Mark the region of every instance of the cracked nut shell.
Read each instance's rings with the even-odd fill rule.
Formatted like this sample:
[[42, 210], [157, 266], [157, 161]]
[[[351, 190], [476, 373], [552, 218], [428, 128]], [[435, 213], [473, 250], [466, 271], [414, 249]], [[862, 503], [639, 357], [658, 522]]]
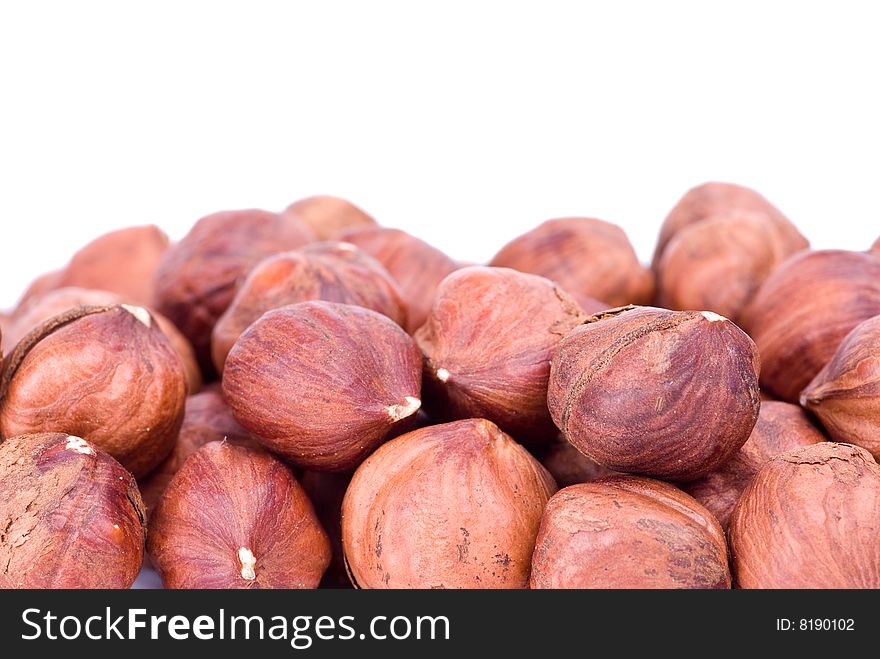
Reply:
[[755, 346], [746, 334], [728, 320], [712, 312], [672, 311], [647, 307], [626, 307], [597, 314], [563, 338], [553, 356], [548, 395], [549, 412], [565, 438], [594, 461], [615, 471], [636, 473], [672, 480], [693, 480], [718, 468], [744, 444], [756, 423], [760, 404], [758, 385], [759, 362]]
[[413, 431], [384, 445], [368, 458], [355, 473], [343, 500], [342, 531], [345, 556], [353, 584], [362, 588], [527, 588], [531, 556], [542, 510], [556, 488], [551, 476], [525, 449], [487, 420], [470, 419]]
[[0, 444], [0, 589], [13, 588], [43, 589], [48, 588], [130, 588], [141, 569], [146, 532], [143, 507], [134, 478], [107, 454], [80, 438], [58, 433], [45, 433], [11, 438]]
[[330, 560], [329, 542], [304, 491], [285, 464], [263, 450], [233, 445], [227, 442], [212, 442], [205, 445], [189, 458], [172, 479], [150, 521], [148, 551], [164, 585], [176, 589], [215, 589], [316, 588]]

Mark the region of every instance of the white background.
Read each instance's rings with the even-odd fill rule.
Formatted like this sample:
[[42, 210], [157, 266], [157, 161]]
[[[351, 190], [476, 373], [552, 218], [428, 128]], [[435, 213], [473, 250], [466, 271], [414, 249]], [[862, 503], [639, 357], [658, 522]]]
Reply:
[[11, 305], [33, 276], [63, 264], [73, 250], [104, 231], [130, 224], [155, 222], [179, 238], [196, 218], [215, 210], [255, 206], [278, 210], [299, 197], [324, 192], [349, 197], [384, 222], [418, 234], [458, 258], [485, 261], [508, 239], [548, 217], [584, 213], [617, 222], [628, 231], [643, 261], [649, 258], [660, 221], [686, 188], [712, 178], [755, 186], [792, 218], [815, 245], [865, 249], [880, 233], [880, 26], [868, 2], [435, 2], [7, 2], [0, 0], [0, 307]]

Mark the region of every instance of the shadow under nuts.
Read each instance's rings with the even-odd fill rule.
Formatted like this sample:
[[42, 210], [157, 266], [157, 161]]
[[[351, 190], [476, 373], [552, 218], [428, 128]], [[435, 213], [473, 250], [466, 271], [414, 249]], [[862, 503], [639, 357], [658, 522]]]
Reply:
[[288, 466], [263, 450], [232, 445], [226, 442], [211, 442], [192, 455], [172, 479], [150, 521], [148, 550], [165, 586], [177, 589], [206, 589], [316, 588], [330, 561], [330, 545], [310, 502]]
[[527, 588], [535, 538], [544, 506], [557, 487], [545, 469], [522, 447], [490, 422], [482, 419], [470, 419], [417, 430], [389, 442], [372, 454], [355, 473], [343, 500], [342, 523], [343, 546], [352, 581], [361, 588]]
[[5, 363], [0, 383], [0, 431], [4, 437], [45, 432], [62, 432], [83, 437], [115, 458], [136, 477], [145, 476], [171, 452], [183, 418], [186, 393], [185, 375], [179, 358], [149, 312], [140, 307], [116, 305], [105, 307], [81, 307], [47, 321], [22, 340]]
[[291, 461], [310, 469], [342, 472], [352, 470], [383, 441], [410, 428], [421, 405], [422, 356], [411, 337], [389, 318], [370, 310], [355, 306], [314, 300], [270, 311], [243, 333], [228, 356], [223, 377], [223, 391], [237, 421], [257, 436], [265, 447]]
[[880, 468], [868, 452], [852, 445], [824, 442], [779, 455], [765, 464], [746, 489], [733, 511], [728, 530], [735, 581], [740, 588], [880, 588]]
[[561, 490], [550, 499], [541, 523], [533, 559], [531, 581], [532, 588], [729, 588], [731, 582], [725, 538], [721, 527], [712, 515], [693, 499], [673, 486], [663, 482], [636, 476], [613, 476], [596, 482], [574, 485]]
[[758, 386], [759, 362], [755, 346], [746, 334], [728, 320], [711, 312], [678, 312], [646, 307], [625, 307], [593, 316], [563, 339], [553, 355], [547, 402], [554, 421], [568, 441], [593, 460], [609, 469], [675, 480], [693, 480], [719, 467], [745, 443], [757, 419], [760, 405]]
[[11, 588], [129, 588], [134, 582], [141, 567], [146, 533], [143, 506], [133, 477], [108, 455], [79, 437], [56, 433], [46, 433], [11, 438], [0, 444], [0, 518], [4, 524], [0, 539], [0, 589]]

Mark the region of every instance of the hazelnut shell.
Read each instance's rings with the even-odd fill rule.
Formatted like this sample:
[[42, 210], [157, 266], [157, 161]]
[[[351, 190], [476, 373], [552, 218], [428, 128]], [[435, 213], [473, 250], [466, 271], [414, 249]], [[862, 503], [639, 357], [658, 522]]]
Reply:
[[285, 216], [292, 217], [304, 223], [314, 234], [318, 240], [335, 240], [341, 232], [352, 227], [367, 226], [375, 226], [376, 222], [371, 216], [347, 200], [328, 195], [319, 195], [305, 198], [291, 204], [284, 212]]
[[561, 488], [580, 483], [589, 482], [612, 475], [613, 471], [596, 463], [563, 438], [559, 438], [543, 450], [539, 451], [538, 456], [541, 463], [553, 477], [557, 484]]

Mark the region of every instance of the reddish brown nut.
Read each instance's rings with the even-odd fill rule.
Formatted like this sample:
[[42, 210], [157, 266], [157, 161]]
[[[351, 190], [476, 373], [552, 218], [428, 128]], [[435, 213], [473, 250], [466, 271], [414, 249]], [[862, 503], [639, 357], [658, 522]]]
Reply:
[[219, 389], [212, 388], [187, 398], [182, 426], [173, 449], [166, 459], [146, 477], [140, 480], [139, 485], [148, 515], [154, 510], [169, 483], [188, 457], [204, 445], [213, 441], [225, 441], [237, 445], [255, 447], [259, 445], [251, 434], [235, 421]]
[[236, 419], [272, 451], [304, 467], [325, 471], [351, 471], [384, 440], [408, 430], [420, 407], [422, 357], [410, 336], [387, 317], [362, 307], [314, 300], [270, 311], [244, 332], [228, 356], [223, 377], [223, 391]]
[[118, 460], [137, 477], [142, 477], [164, 460], [172, 448], [183, 418], [186, 383], [180, 361], [149, 312], [139, 307], [118, 305], [105, 307], [81, 307], [44, 323], [21, 341], [5, 363], [0, 383], [0, 431], [3, 437], [57, 431], [83, 437]]
[[152, 306], [154, 302], [154, 277], [160, 261], [169, 247], [169, 240], [166, 234], [153, 224], [126, 228], [108, 233], [94, 240], [74, 254], [70, 262], [59, 274], [55, 282], [55, 287], [74, 287], [105, 290], [120, 294], [126, 301], [142, 306]]
[[727, 547], [721, 527], [711, 514], [697, 502], [676, 488], [663, 482], [632, 476], [616, 476], [590, 483], [577, 484], [561, 490], [549, 501], [542, 519], [532, 563], [531, 588], [729, 588], [731, 580], [727, 559]]
[[708, 182], [690, 189], [677, 203], [669, 213], [662, 224], [652, 262], [656, 268], [668, 243], [680, 231], [690, 225], [701, 222], [710, 217], [731, 212], [742, 211], [763, 214], [777, 229], [779, 238], [788, 251], [796, 251], [805, 240], [795, 227], [780, 211], [758, 192], [746, 187], [730, 183]]
[[58, 287], [56, 283], [61, 274], [61, 270], [56, 270], [42, 274], [32, 281], [20, 298], [17, 304], [17, 308], [20, 308], [27, 304], [32, 298], [41, 296], [53, 290]]
[[880, 588], [880, 468], [867, 451], [851, 445], [823, 442], [779, 455], [764, 465], [746, 489], [732, 513], [728, 530], [735, 582], [741, 588]]
[[667, 245], [657, 266], [658, 284], [658, 302], [660, 306], [675, 309], [704, 309], [711, 310], [736, 320], [763, 282], [776, 267], [793, 254], [808, 247], [807, 241], [785, 243], [780, 237], [777, 229], [766, 214], [741, 211], [735, 211], [709, 217], [702, 221], [682, 228]]
[[142, 501], [133, 477], [108, 455], [80, 438], [55, 432], [10, 438], [0, 445], [0, 588], [128, 588], [134, 583], [142, 564], [146, 531]]
[[623, 230], [618, 226], [601, 220], [588, 218], [563, 218], [547, 221], [504, 246], [491, 261], [490, 265], [510, 268], [542, 276], [555, 281], [585, 307], [594, 307], [597, 299], [606, 303], [602, 307], [630, 304], [646, 304], [652, 301], [654, 294], [654, 275], [640, 264], [633, 248]]
[[211, 442], [201, 448], [187, 460], [171, 481], [150, 521], [148, 551], [165, 587], [177, 589], [261, 589], [275, 588], [300, 589], [317, 587], [330, 561], [330, 544], [306, 495], [287, 466], [263, 450], [233, 445], [227, 442]]
[[762, 402], [757, 422], [749, 438], [739, 451], [716, 470], [704, 477], [685, 485], [683, 489], [709, 510], [719, 521], [723, 528], [727, 527], [731, 511], [745, 488], [763, 465], [776, 455], [805, 446], [825, 441], [825, 437], [798, 406], [782, 402]]
[[241, 333], [267, 311], [291, 304], [312, 300], [323, 300], [365, 307], [386, 315], [401, 326], [405, 326], [407, 315], [406, 304], [397, 285], [386, 270], [375, 260], [351, 244], [339, 242], [323, 242], [309, 245], [298, 251], [288, 252], [269, 257], [256, 265], [242, 285], [229, 307], [215, 325], [212, 338], [212, 351], [215, 368], [222, 373], [226, 358]]
[[594, 481], [612, 475], [614, 472], [598, 464], [586, 456], [566, 440], [560, 438], [548, 446], [546, 450], [540, 452], [539, 459], [541, 463], [553, 477], [560, 488], [567, 487], [575, 484]]
[[450, 274], [440, 285], [428, 320], [415, 337], [426, 358], [425, 379], [439, 416], [449, 419], [480, 417], [489, 419], [521, 441], [533, 445], [551, 438], [555, 433], [546, 405], [547, 383], [550, 371], [550, 356], [560, 339], [583, 320], [584, 315], [576, 302], [550, 280], [506, 268], [468, 267]]
[[[4, 336], [3, 345], [7, 347], [13, 347], [28, 334], [41, 324], [54, 317], [81, 306], [109, 306], [131, 302], [119, 295], [108, 291], [66, 287], [53, 290], [39, 296], [35, 296], [15, 310], [8, 334]], [[185, 371], [188, 391], [192, 393], [198, 392], [202, 385], [202, 377], [192, 345], [169, 320], [160, 314], [150, 310], [151, 314], [177, 354]]]
[[341, 517], [343, 498], [352, 477], [348, 474], [338, 474], [323, 472], [307, 471], [302, 474], [301, 484], [315, 508], [316, 514], [330, 541], [332, 552], [330, 564], [320, 584], [320, 588], [351, 589], [352, 585], [347, 573], [342, 543]]
[[460, 267], [456, 261], [427, 243], [401, 230], [377, 227], [361, 226], [340, 233], [340, 239], [354, 244], [381, 263], [399, 284], [408, 309], [407, 331], [412, 334], [426, 321], [438, 286], [445, 277]]
[[319, 240], [333, 240], [344, 230], [357, 226], [373, 226], [377, 223], [371, 216], [347, 200], [328, 195], [319, 195], [305, 198], [293, 203], [284, 211], [284, 215], [296, 218], [306, 224]]
[[200, 219], [183, 239], [168, 250], [160, 263], [155, 280], [156, 309], [173, 322], [194, 346], [203, 369], [211, 371], [210, 339], [214, 325], [233, 299], [238, 284], [259, 261], [273, 254], [298, 248], [314, 239], [312, 232], [296, 219], [260, 210], [243, 210], [216, 213]]
[[356, 472], [343, 501], [342, 530], [345, 555], [353, 583], [359, 588], [525, 588], [528, 584], [531, 556], [542, 510], [556, 488], [551, 476], [527, 451], [486, 419], [470, 419], [414, 431], [387, 443], [366, 460]]
[[876, 458], [880, 457], [880, 350], [880, 316], [875, 316], [857, 325], [842, 341], [833, 357], [816, 376], [801, 394], [800, 401], [803, 406], [817, 416], [834, 441], [851, 443], [866, 449]]
[[759, 362], [755, 346], [746, 334], [728, 320], [712, 312], [678, 312], [646, 307], [624, 307], [593, 316], [563, 339], [554, 353], [547, 400], [553, 420], [568, 440], [591, 459], [615, 471], [631, 472], [672, 480], [692, 480], [717, 469], [744, 444], [756, 423], [760, 404], [758, 388]]
[[864, 253], [835, 250], [800, 253], [787, 260], [765, 282], [742, 316], [743, 326], [758, 346], [762, 363], [761, 384], [780, 399], [797, 404], [801, 392], [833, 356], [843, 338], [859, 323], [880, 313], [880, 258]]

